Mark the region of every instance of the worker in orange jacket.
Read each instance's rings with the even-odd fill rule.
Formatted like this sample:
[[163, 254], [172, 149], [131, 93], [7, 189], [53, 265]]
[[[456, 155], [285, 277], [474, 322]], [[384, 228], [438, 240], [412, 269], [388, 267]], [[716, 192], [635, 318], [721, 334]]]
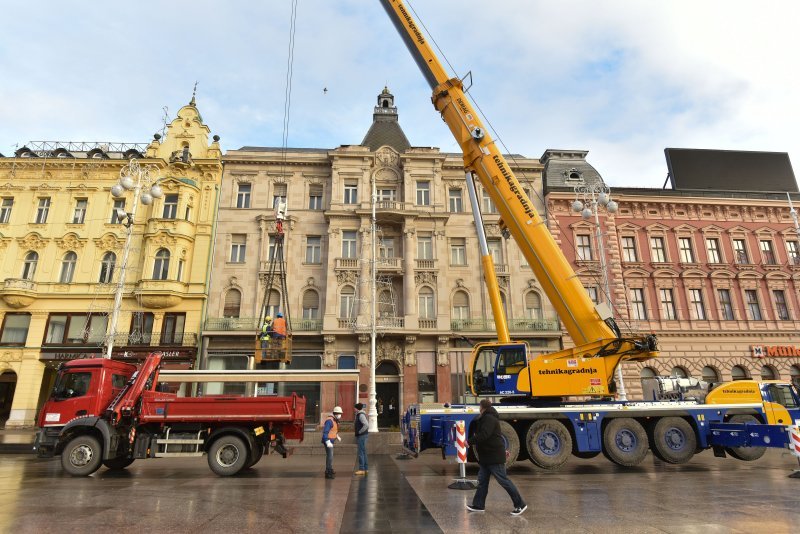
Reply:
[[339, 422], [343, 412], [341, 407], [335, 406], [331, 415], [327, 418], [323, 426], [322, 435], [322, 444], [324, 445], [326, 454], [326, 464], [325, 479], [331, 479], [335, 478], [335, 472], [333, 469], [333, 449], [335, 441], [342, 441], [338, 434], [339, 430]]
[[285, 339], [287, 335], [287, 326], [286, 321], [281, 312], [278, 312], [275, 318], [272, 323], [272, 329], [271, 334], [274, 339]]

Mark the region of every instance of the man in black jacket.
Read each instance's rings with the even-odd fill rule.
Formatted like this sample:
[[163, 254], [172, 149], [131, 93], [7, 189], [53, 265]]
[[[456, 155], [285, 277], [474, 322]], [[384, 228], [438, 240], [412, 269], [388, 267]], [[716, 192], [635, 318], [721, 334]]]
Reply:
[[514, 508], [510, 515], [519, 516], [528, 508], [514, 484], [508, 479], [505, 466], [506, 458], [505, 443], [502, 436], [498, 412], [493, 408], [490, 400], [484, 398], [480, 403], [480, 415], [476, 421], [475, 433], [468, 441], [469, 446], [476, 448], [479, 463], [478, 486], [471, 505], [467, 505], [467, 509], [474, 512], [483, 512], [485, 508], [485, 500], [488, 493], [488, 487], [491, 474], [507, 492], [512, 500]]

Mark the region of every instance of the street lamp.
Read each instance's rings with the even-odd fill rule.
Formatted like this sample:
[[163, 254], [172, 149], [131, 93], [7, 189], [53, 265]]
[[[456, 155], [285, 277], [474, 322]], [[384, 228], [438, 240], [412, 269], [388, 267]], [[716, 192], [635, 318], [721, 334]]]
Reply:
[[115, 208], [115, 215], [117, 220], [126, 227], [126, 239], [117, 282], [115, 290], [115, 297], [109, 332], [107, 337], [104, 358], [111, 358], [124, 289], [126, 267], [130, 251], [134, 221], [139, 201], [145, 205], [151, 205], [154, 199], [163, 197], [162, 188], [156, 183], [161, 179], [157, 177], [158, 169], [155, 165], [140, 166], [137, 159], [133, 158], [120, 171], [120, 181], [111, 188], [111, 195], [116, 198], [123, 198], [128, 191], [133, 191], [133, 203], [130, 213], [120, 208]]
[[[596, 239], [598, 246], [600, 265], [603, 277], [604, 290], [608, 304], [613, 313], [613, 300], [611, 296], [604, 245], [604, 241], [600, 223], [599, 214], [601, 208], [612, 215], [618, 211], [618, 204], [611, 197], [611, 190], [603, 183], [598, 181], [594, 184], [575, 186], [574, 190], [576, 197], [571, 206], [573, 211], [581, 214], [582, 219], [588, 221], [594, 217]], [[617, 368], [617, 378], [619, 385], [618, 391], [621, 401], [627, 399], [620, 362]]]

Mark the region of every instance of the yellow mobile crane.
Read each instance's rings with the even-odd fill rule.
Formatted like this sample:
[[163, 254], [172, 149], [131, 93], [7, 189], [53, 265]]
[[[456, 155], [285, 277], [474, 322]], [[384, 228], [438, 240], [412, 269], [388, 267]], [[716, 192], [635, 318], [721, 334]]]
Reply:
[[[571, 267], [493, 140], [486, 130], [466, 95], [462, 79], [449, 76], [403, 2], [399, 0], [380, 0], [433, 91], [432, 101], [462, 149], [468, 190], [478, 233], [484, 270], [498, 337], [498, 342], [482, 343], [474, 346], [468, 384], [474, 395], [523, 395], [532, 397], [607, 396], [615, 392], [614, 373], [621, 361], [644, 361], [658, 356], [656, 338], [652, 335], [623, 337], [607, 306], [594, 306]], [[511, 341], [503, 310], [492, 259], [487, 247], [475, 193], [476, 175], [501, 215], [500, 227], [513, 236], [574, 343], [574, 348], [531, 357], [527, 343]]]

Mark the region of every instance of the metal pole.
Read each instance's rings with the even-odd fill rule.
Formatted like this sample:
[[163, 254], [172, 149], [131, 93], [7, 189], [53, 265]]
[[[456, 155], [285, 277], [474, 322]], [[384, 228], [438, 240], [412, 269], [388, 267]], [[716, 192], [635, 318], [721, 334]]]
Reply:
[[377, 200], [376, 181], [373, 176], [371, 196], [372, 201], [371, 228], [372, 235], [371, 246], [371, 282], [370, 286], [371, 294], [370, 349], [370, 370], [369, 395], [368, 432], [373, 433], [378, 432], [378, 427], [376, 401], [376, 316], [376, 262], [377, 258], [376, 249], [376, 235], [377, 231], [376, 214], [376, 204]]

